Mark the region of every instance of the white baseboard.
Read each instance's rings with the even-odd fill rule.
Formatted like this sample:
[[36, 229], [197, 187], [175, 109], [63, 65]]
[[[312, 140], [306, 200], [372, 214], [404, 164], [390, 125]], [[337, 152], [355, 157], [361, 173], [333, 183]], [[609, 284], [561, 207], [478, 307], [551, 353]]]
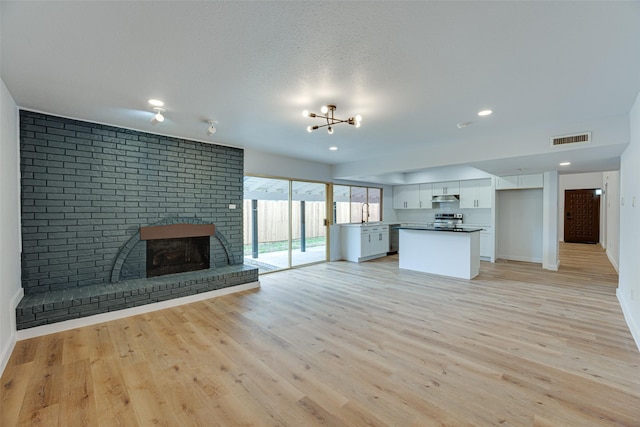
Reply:
[[625, 298], [619, 288], [618, 288], [616, 292], [617, 297], [621, 307], [626, 322], [628, 326], [637, 347], [640, 352], [640, 325], [634, 317], [632, 309], [630, 305]]
[[515, 256], [509, 255], [505, 255], [503, 256], [499, 255], [495, 258], [499, 259], [515, 261], [524, 262], [537, 263], [542, 264], [542, 261], [543, 262], [541, 258], [534, 258]]
[[619, 268], [616, 262], [610, 255], [609, 251], [607, 249], [606, 252], [605, 252], [610, 262], [618, 274], [619, 274]]
[[4, 370], [8, 362], [10, 356], [15, 346], [16, 341], [14, 333], [10, 338], [10, 340], [5, 344], [0, 353], [0, 377], [4, 372]]
[[255, 289], [260, 287], [260, 282], [256, 281], [244, 284], [196, 294], [188, 296], [130, 308], [111, 312], [98, 314], [81, 318], [35, 327], [17, 331], [16, 336], [17, 341], [21, 340], [87, 326], [119, 319], [191, 303], [234, 293]]
[[10, 312], [10, 328], [11, 334], [8, 341], [4, 345], [0, 352], [0, 376], [2, 375], [17, 341], [16, 330], [16, 319], [15, 315], [17, 306], [24, 295], [23, 287], [20, 287], [11, 299], [9, 308]]
[[544, 264], [543, 262], [543, 269], [549, 270], [552, 271], [557, 271], [559, 270], [560, 262], [559, 260], [557, 263], [553, 264]]

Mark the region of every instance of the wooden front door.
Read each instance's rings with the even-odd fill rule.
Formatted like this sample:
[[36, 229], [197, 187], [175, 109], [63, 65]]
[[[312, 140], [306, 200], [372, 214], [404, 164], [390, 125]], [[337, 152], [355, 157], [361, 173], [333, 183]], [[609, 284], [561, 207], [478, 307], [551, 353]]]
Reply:
[[596, 243], [599, 241], [600, 203], [600, 195], [597, 195], [595, 189], [589, 189], [587, 190], [565, 190], [564, 221], [564, 241], [572, 243]]

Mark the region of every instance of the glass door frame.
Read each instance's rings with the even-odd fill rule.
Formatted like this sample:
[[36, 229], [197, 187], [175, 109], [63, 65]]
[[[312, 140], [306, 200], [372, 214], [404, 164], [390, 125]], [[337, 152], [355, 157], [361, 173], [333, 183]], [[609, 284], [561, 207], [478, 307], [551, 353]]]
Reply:
[[[332, 182], [304, 179], [254, 174], [245, 174], [244, 177], [261, 178], [288, 181], [288, 267], [276, 270], [274, 272], [288, 269], [297, 268], [329, 261], [330, 257], [330, 246], [331, 242], [330, 233], [330, 226], [333, 222], [332, 206], [333, 204], [333, 186]], [[324, 260], [301, 264], [293, 265], [293, 182], [298, 182], [320, 184], [324, 185], [325, 189], [325, 208], [324, 212], [325, 246], [325, 255]], [[268, 274], [268, 271], [260, 274]], [[243, 205], [245, 200], [243, 195]]]

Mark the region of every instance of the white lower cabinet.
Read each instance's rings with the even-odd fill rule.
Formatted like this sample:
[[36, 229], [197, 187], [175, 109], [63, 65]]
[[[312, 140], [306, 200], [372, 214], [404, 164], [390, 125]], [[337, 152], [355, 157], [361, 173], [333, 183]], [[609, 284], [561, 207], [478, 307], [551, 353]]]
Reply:
[[389, 225], [344, 225], [341, 231], [341, 246], [343, 259], [354, 262], [360, 262], [385, 256], [389, 249]]
[[376, 226], [370, 227], [369, 234], [370, 238], [369, 245], [369, 256], [381, 254], [386, 256], [386, 255], [389, 250], [389, 226]]
[[493, 246], [493, 233], [491, 227], [485, 227], [480, 233], [480, 257], [488, 260], [492, 260]]

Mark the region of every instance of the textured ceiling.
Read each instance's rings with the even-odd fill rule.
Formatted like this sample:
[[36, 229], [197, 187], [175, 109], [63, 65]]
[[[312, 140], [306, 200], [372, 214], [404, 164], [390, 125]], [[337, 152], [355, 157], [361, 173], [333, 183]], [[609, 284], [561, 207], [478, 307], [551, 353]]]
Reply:
[[[2, 77], [20, 107], [76, 118], [181, 137], [236, 146], [333, 164], [336, 177], [353, 179], [465, 163], [499, 174], [556, 169], [558, 159], [571, 160], [572, 151], [580, 151], [574, 171], [617, 169], [620, 154], [628, 142], [628, 114], [640, 87], [640, 2], [147, 2], [24, 2], [1, 1]], [[303, 108], [316, 112], [326, 103], [337, 104], [336, 117], [364, 116], [361, 129], [339, 124], [332, 136], [321, 130], [310, 134], [304, 129], [315, 121], [301, 116]], [[554, 151], [549, 147], [549, 136], [591, 130], [594, 142], [588, 146]], [[154, 97], [166, 101], [167, 119], [162, 125], [151, 126], [147, 99]], [[216, 119], [218, 132], [208, 138], [206, 119]], [[480, 119], [475, 113], [484, 108], [494, 109], [494, 115]], [[456, 123], [470, 121], [472, 125], [458, 130]], [[330, 145], [339, 146], [339, 151], [328, 151]]]

